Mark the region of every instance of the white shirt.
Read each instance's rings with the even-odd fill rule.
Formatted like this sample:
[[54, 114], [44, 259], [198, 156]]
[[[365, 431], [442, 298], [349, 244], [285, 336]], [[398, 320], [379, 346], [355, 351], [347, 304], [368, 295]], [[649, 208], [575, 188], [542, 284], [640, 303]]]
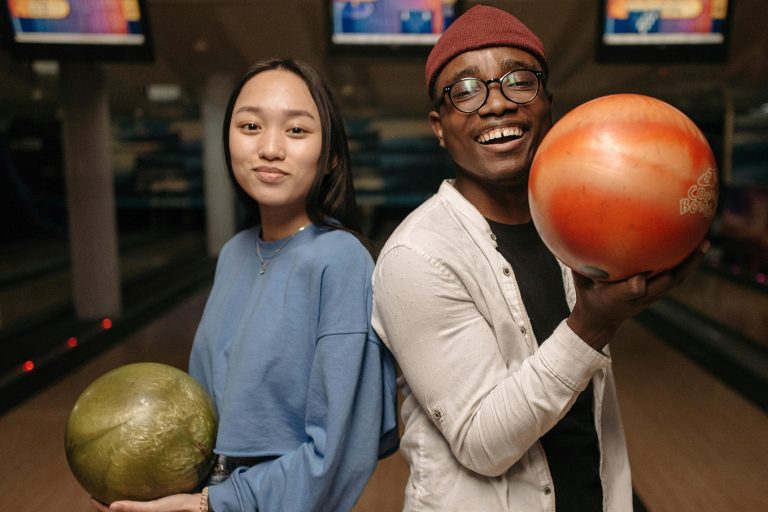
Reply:
[[[404, 507], [405, 511], [555, 511], [554, 486], [539, 438], [560, 420], [593, 378], [596, 429], [600, 441], [604, 511], [631, 511], [632, 492], [628, 460], [609, 357], [589, 347], [563, 321], [549, 338], [538, 345], [510, 264], [496, 249], [495, 237], [482, 215], [446, 180], [435, 195], [414, 211], [393, 233], [380, 254], [373, 277], [374, 291], [373, 326], [397, 359], [403, 375], [399, 381], [404, 398], [401, 414], [405, 426], [400, 448], [410, 467]], [[568, 303], [572, 309], [576, 298], [570, 271], [561, 265]]]

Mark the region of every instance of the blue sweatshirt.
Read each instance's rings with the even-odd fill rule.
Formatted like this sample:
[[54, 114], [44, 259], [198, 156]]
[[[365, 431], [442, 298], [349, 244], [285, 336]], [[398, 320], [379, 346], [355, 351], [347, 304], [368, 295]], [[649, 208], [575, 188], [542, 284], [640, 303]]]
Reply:
[[249, 468], [237, 468], [225, 482], [209, 487], [209, 499], [214, 512], [277, 511], [347, 511], [356, 504], [379, 459], [397, 449], [396, 391], [393, 359], [371, 327], [371, 275], [374, 263], [363, 245], [350, 233], [311, 225], [289, 241], [261, 242], [261, 252], [268, 265], [262, 275], [256, 250], [259, 228], [248, 229], [234, 236], [220, 252], [214, 283], [194, 340], [190, 358], [190, 372], [212, 396], [220, 418], [215, 453], [236, 457], [277, 457]]

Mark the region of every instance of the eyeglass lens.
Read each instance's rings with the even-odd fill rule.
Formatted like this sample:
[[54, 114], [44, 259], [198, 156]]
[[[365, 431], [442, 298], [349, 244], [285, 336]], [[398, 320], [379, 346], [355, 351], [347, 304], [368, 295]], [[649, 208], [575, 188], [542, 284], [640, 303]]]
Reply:
[[[462, 112], [471, 113], [481, 108], [488, 96], [488, 87], [484, 81], [476, 78], [464, 78], [453, 84], [450, 90], [450, 99], [454, 106]], [[534, 99], [538, 91], [538, 78], [534, 72], [527, 70], [518, 70], [506, 74], [496, 81], [500, 82], [501, 90], [505, 97], [511, 101], [520, 104], [527, 103]]]

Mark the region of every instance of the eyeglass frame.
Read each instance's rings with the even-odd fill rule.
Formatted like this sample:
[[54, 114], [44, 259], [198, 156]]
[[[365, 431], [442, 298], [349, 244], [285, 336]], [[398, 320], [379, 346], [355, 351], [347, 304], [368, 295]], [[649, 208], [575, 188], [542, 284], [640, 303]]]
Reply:
[[[543, 83], [544, 75], [543, 71], [521, 68], [511, 70], [505, 73], [501, 77], [485, 80], [474, 77], [467, 77], [461, 78], [448, 85], [443, 88], [438, 100], [435, 105], [436, 111], [444, 101], [445, 96], [447, 93], [451, 104], [457, 111], [468, 114], [474, 113], [481, 109], [487, 102], [490, 92], [490, 84], [494, 83], [498, 83], [500, 87], [500, 91], [504, 98], [518, 105], [523, 105], [531, 102], [536, 99]], [[527, 71], [533, 73], [537, 79], [536, 93], [530, 99], [524, 102], [518, 102], [508, 97], [505, 93], [502, 84], [502, 80], [509, 75], [521, 71]], [[474, 110], [467, 112], [458, 108], [450, 94], [451, 89], [457, 84], [467, 80], [477, 80], [485, 85], [485, 97], [480, 105]]]

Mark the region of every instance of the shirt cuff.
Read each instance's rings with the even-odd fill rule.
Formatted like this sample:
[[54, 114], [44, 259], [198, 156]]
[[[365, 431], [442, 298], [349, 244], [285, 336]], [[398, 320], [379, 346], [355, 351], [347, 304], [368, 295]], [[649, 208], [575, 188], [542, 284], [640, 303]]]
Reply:
[[593, 375], [599, 370], [607, 367], [610, 363], [610, 358], [604, 354], [595, 350], [572, 331], [564, 319], [548, 339], [542, 344], [536, 354], [540, 361], [563, 382], [574, 390], [581, 391], [585, 389]]
[[237, 510], [241, 508], [237, 498], [235, 489], [231, 478], [228, 478], [219, 484], [209, 486], [209, 492], [208, 496], [209, 506], [209, 510], [217, 511], [226, 510]]

